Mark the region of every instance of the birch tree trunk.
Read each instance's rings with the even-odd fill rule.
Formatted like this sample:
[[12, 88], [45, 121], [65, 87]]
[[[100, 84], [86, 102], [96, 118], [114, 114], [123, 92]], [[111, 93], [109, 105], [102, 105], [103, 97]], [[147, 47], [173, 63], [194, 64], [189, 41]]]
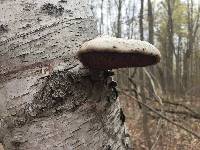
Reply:
[[0, 122], [0, 142], [3, 143], [5, 150], [47, 150], [78, 149], [82, 150], [111, 149], [131, 149], [128, 132], [126, 133], [124, 122], [123, 114], [120, 110], [119, 104], [117, 96], [112, 87], [108, 86], [112, 79], [107, 75], [106, 71], [99, 71], [95, 73], [91, 73], [80, 64], [75, 55], [82, 42], [93, 38], [97, 35], [95, 22], [87, 4], [87, 0], [78, 0], [74, 1], [62, 0], [25, 0], [0, 0], [0, 12], [1, 16], [0, 25]]

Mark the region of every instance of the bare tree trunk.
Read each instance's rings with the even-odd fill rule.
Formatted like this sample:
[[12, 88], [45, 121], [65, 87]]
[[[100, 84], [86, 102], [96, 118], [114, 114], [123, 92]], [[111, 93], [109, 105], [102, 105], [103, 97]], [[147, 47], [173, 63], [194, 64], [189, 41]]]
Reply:
[[104, 0], [101, 0], [101, 15], [100, 28], [100, 34], [104, 33], [103, 32], [104, 22], [104, 18], [103, 15], [104, 17], [103, 12]]
[[121, 36], [121, 16], [122, 4], [122, 0], [118, 0], [117, 7], [118, 7], [118, 11], [117, 22], [117, 30], [116, 37], [120, 38]]
[[140, 40], [144, 40], [143, 26], [143, 10], [144, 4], [144, 0], [141, 0], [141, 5], [139, 19], [139, 26], [140, 36]]
[[111, 31], [111, 17], [112, 19], [111, 14], [111, 0], [108, 0], [107, 3], [107, 34], [110, 35]]
[[195, 42], [195, 38], [199, 27], [200, 13], [200, 6], [199, 6], [196, 18], [195, 18], [196, 23], [194, 23], [193, 12], [193, 0], [191, 0], [189, 3], [189, 0], [187, 2], [187, 7], [188, 13], [187, 11], [188, 19], [188, 39], [187, 48], [186, 52], [184, 56], [184, 63], [183, 78], [184, 84], [184, 88], [186, 91], [189, 86], [189, 66], [190, 66], [189, 64], [190, 58], [192, 54], [193, 50], [193, 46]]
[[148, 0], [148, 24], [149, 28], [148, 26], [149, 32], [149, 42], [152, 44], [154, 44], [154, 27], [153, 29], [154, 25], [154, 22], [153, 13], [151, 0]]
[[[117, 30], [115, 34], [115, 35], [117, 38], [121, 38], [122, 34], [121, 36], [122, 32], [121, 34], [121, 17], [122, 13], [121, 15], [122, 11], [121, 13], [122, 9], [122, 1], [124, 0], [117, 0], [119, 1], [115, 1], [115, 2], [117, 6], [117, 13], [118, 11], [117, 18]], [[116, 78], [116, 79], [120, 88], [121, 87], [123, 86], [123, 78], [122, 69], [120, 70], [116, 70], [116, 75], [117, 73]]]
[[182, 44], [182, 40], [181, 36], [178, 36], [178, 40], [177, 53], [175, 56], [176, 56], [176, 95], [178, 95], [178, 97], [181, 91], [181, 64], [180, 66], [181, 62], [181, 52]]
[[[143, 128], [145, 140], [147, 144], [149, 150], [150, 150], [152, 145], [151, 143], [151, 139], [148, 126], [148, 117], [147, 110], [146, 108], [142, 106], [143, 116]], [[140, 90], [141, 94], [141, 98], [144, 104], [145, 103], [146, 105], [146, 100], [144, 90], [144, 88], [145, 84], [144, 86], [145, 81], [144, 83], [145, 78], [144, 77], [144, 73], [143, 68], [140, 68], [139, 73], [139, 77], [141, 82], [141, 86]], [[140, 40], [144, 40], [143, 24], [143, 14], [144, 0], [141, 0], [141, 6], [140, 11], [139, 24], [140, 36]]]
[[3, 15], [1, 25], [4, 29], [0, 35], [0, 128], [0, 142], [3, 143], [5, 150], [25, 150], [32, 149], [44, 150], [89, 149], [93, 150], [100, 149], [132, 149], [129, 142], [128, 132], [126, 133], [123, 114], [120, 109], [116, 91], [108, 85], [111, 81], [111, 77], [107, 76], [105, 71], [90, 72], [82, 67], [75, 55], [80, 46], [83, 41], [93, 38], [97, 35], [96, 26], [93, 19], [86, 0], [67, 1], [60, 1], [56, 0], [51, 3], [46, 0], [42, 1], [36, 0], [35, 1], [29, 0], [25, 1], [21, 0], [9, 0], [5, 1], [1, 1], [0, 10], [0, 14]]
[[173, 67], [174, 62], [172, 61], [174, 61], [173, 56], [175, 51], [173, 39], [174, 39], [173, 18], [172, 19], [173, 11], [173, 7], [172, 9], [174, 2], [173, 0], [167, 0], [167, 6], [168, 20], [167, 24], [168, 38], [168, 56], [167, 67], [168, 67], [167, 69], [168, 79], [167, 79], [169, 83], [169, 89], [168, 89], [173, 96], [174, 94], [174, 73], [173, 75], [174, 69], [174, 65]]
[[[148, 33], [149, 31], [148, 39], [149, 43], [154, 44], [154, 20], [152, 6], [151, 0], [148, 0]], [[151, 73], [155, 76], [155, 68], [154, 66], [150, 66], [149, 69]], [[154, 95], [151, 94], [153, 93], [153, 89], [150, 87], [152, 86], [148, 87], [149, 89], [149, 93], [150, 97]]]

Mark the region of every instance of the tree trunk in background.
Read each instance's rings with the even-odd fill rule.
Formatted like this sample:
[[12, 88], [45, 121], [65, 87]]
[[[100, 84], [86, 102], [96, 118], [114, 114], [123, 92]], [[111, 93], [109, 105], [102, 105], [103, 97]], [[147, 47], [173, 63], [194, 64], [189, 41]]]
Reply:
[[144, 5], [143, 7], [144, 3], [144, 0], [141, 0], [141, 5], [139, 17], [139, 26], [140, 36], [140, 40], [144, 40], [143, 26], [143, 9]]
[[118, 0], [118, 4], [116, 5], [118, 5], [118, 9], [117, 22], [117, 31], [116, 36], [117, 38], [121, 38], [121, 16], [122, 4], [122, 0]]
[[[148, 126], [148, 119], [147, 108], [143, 106], [142, 105], [143, 117], [143, 128], [145, 140], [147, 144], [149, 150], [151, 149], [151, 139]], [[141, 96], [142, 102], [146, 104], [146, 99], [144, 89], [145, 91], [145, 81], [143, 68], [140, 68], [139, 73], [139, 78], [141, 82], [141, 86], [139, 91], [141, 94]], [[140, 36], [140, 40], [144, 40], [143, 25], [143, 14], [144, 0], [141, 0], [141, 5], [139, 19], [139, 24]]]
[[[195, 22], [196, 21], [195, 23], [193, 17], [194, 16], [193, 11], [193, 0], [190, 1], [192, 2], [189, 2], [189, 0], [187, 2], [187, 7], [188, 13], [187, 11], [188, 19], [188, 39], [187, 48], [186, 52], [184, 56], [184, 63], [183, 76], [184, 86], [184, 90], [188, 90], [189, 86], [190, 86], [189, 83], [190, 79], [189, 77], [190, 69], [189, 71], [190, 67], [190, 59], [192, 55], [193, 50], [193, 46], [195, 42], [195, 38], [199, 27], [200, 9], [200, 5], [199, 7], [197, 15]], [[192, 69], [191, 71], [193, 71]]]
[[133, 0], [133, 7], [132, 18], [131, 29], [131, 33], [130, 38], [133, 38], [134, 30], [134, 21], [135, 17], [136, 5], [135, 0]]
[[100, 149], [130, 149], [129, 137], [125, 129], [123, 114], [120, 109], [116, 94], [108, 85], [111, 80], [111, 77], [106, 76], [104, 72], [91, 73], [80, 64], [75, 55], [82, 42], [93, 38], [97, 35], [95, 22], [93, 19], [86, 0], [67, 1], [60, 1], [56, 0], [52, 1], [27, 0], [27, 1], [20, 0], [12, 1], [14, 0], [1, 1], [0, 13], [3, 17], [0, 23], [2, 28], [0, 36], [0, 128], [0, 142], [3, 143], [5, 150], [12, 150], [16, 149], [25, 150], [44, 150], [89, 149], [93, 150]]
[[176, 94], [178, 97], [181, 92], [181, 64], [180, 66], [181, 62], [181, 55], [182, 43], [182, 39], [180, 35], [178, 38], [177, 55], [176, 53], [175, 57], [176, 55]]
[[[121, 15], [122, 5], [122, 0], [118, 0], [118, 1], [119, 2], [115, 1], [117, 6], [118, 11], [116, 12], [118, 12], [117, 17], [117, 28], [116, 26], [117, 29], [115, 35], [117, 38], [121, 38], [121, 33], [122, 35], [121, 30], [121, 17], [122, 13]], [[122, 71], [123, 73], [122, 69], [120, 70], [116, 70], [116, 79], [120, 88], [121, 87], [123, 86], [123, 75]]]
[[154, 44], [154, 27], [153, 29], [154, 25], [154, 20], [153, 16], [152, 5], [151, 0], [148, 0], [148, 23], [149, 37], [149, 41], [148, 39], [149, 43]]
[[[148, 33], [149, 33], [148, 38], [149, 44], [150, 42], [153, 46], [154, 44], [154, 20], [152, 6], [151, 0], [148, 0]], [[151, 73], [155, 76], [155, 68], [154, 66], [150, 66], [149, 69]], [[153, 95], [153, 90], [151, 86], [148, 86], [149, 90], [149, 94], [151, 98], [153, 96], [152, 93]]]
[[169, 86], [169, 89], [168, 89], [173, 96], [174, 92], [174, 73], [173, 75], [174, 69], [174, 65], [173, 67], [174, 62], [173, 55], [175, 51], [173, 39], [174, 38], [173, 23], [173, 17], [172, 19], [173, 12], [172, 8], [173, 4], [173, 0], [167, 0], [167, 8], [168, 20], [167, 24], [168, 40], [168, 52], [167, 69], [167, 77], [169, 78], [167, 78]]
[[111, 10], [111, 0], [108, 0], [107, 3], [107, 24], [108, 24], [106, 28], [107, 28], [107, 34], [110, 35], [111, 29], [110, 30], [111, 22], [111, 13], [112, 15]]
[[184, 91], [186, 91], [189, 85], [188, 83], [189, 77], [189, 65], [190, 67], [189, 60], [192, 53], [193, 45], [192, 46], [193, 42], [193, 38], [192, 33], [193, 35], [192, 31], [193, 33], [193, 18], [192, 14], [193, 16], [192, 11], [193, 13], [192, 8], [193, 10], [192, 3], [191, 6], [189, 0], [187, 2], [187, 7], [188, 13], [187, 11], [188, 19], [188, 39], [187, 48], [186, 52], [184, 56], [184, 66], [183, 75], [184, 87]]
[[101, 0], [101, 15], [100, 28], [100, 34], [104, 33], [103, 32], [103, 29], [104, 25], [103, 27], [104, 22], [104, 18], [103, 15], [104, 17], [103, 12], [104, 0]]

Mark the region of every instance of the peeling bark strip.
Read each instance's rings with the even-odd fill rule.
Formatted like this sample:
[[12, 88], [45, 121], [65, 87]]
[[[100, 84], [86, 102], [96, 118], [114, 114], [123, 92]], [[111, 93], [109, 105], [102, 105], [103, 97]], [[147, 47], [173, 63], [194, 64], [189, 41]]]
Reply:
[[0, 142], [3, 143], [5, 150], [51, 150], [91, 150], [103, 149], [104, 150], [131, 149], [128, 133], [125, 128], [123, 112], [120, 110], [117, 92], [115, 88], [117, 84], [111, 79], [112, 72], [102, 71], [98, 71], [90, 72], [82, 68], [75, 55], [81, 44], [85, 41], [94, 38], [97, 34], [95, 21], [92, 17], [86, 0], [67, 1], [31, 0], [24, 1], [20, 0], [13, 1], [13, 0], [4, 1], [0, 0], [0, 13], [3, 17], [0, 23], [0, 29], [3, 34], [0, 34], [0, 127]]

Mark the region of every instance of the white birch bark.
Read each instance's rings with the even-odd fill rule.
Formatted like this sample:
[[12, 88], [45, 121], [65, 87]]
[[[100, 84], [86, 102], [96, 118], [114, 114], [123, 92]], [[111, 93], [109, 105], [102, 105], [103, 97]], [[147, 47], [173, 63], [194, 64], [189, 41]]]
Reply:
[[131, 149], [128, 133], [125, 133], [125, 128], [123, 116], [119, 106], [115, 91], [108, 86], [112, 79], [106, 75], [104, 71], [101, 72], [91, 73], [80, 64], [76, 57], [76, 53], [83, 41], [91, 39], [97, 36], [96, 25], [87, 4], [87, 0], [25, 0], [0, 0], [0, 101], [0, 142], [3, 143], [5, 150], [63, 150], [78, 149], [82, 150], [111, 149]]

